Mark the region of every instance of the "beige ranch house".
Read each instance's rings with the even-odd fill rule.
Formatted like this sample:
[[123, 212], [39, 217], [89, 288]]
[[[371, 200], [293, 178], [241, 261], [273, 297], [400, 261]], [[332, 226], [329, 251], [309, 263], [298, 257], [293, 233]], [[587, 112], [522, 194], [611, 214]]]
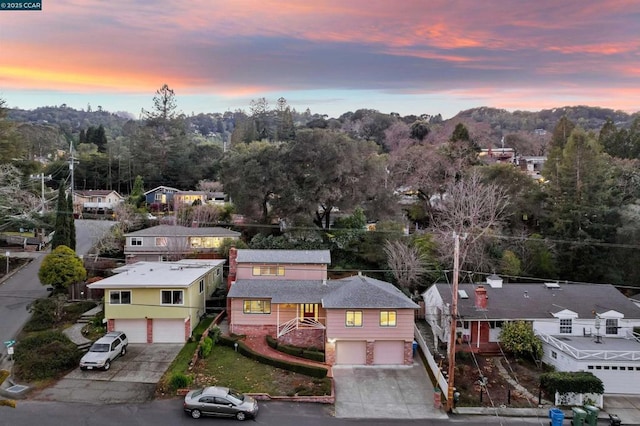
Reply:
[[131, 343], [185, 343], [205, 312], [206, 300], [210, 298], [216, 288], [222, 284], [223, 266], [226, 260], [213, 260], [191, 259], [174, 262], [140, 262], [124, 266], [115, 270], [117, 274], [87, 286], [91, 289], [103, 289], [105, 293], [104, 311], [108, 331], [122, 331], [126, 333]]
[[359, 274], [346, 278], [334, 280], [327, 279], [327, 268], [331, 261], [329, 250], [241, 250], [232, 249], [230, 253], [230, 267], [228, 299], [228, 306], [230, 329], [232, 333], [258, 336], [270, 335], [282, 342], [299, 346], [324, 348], [327, 363], [331, 365], [411, 365], [413, 361], [414, 319], [417, 305], [392, 284]]

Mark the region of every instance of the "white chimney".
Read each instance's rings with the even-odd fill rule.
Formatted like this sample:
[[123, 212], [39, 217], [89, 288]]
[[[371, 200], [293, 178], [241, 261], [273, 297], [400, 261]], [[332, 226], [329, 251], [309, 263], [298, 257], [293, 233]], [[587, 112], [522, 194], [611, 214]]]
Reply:
[[488, 285], [492, 288], [502, 288], [503, 283], [503, 279], [498, 276], [499, 275], [493, 274], [487, 277], [486, 281]]

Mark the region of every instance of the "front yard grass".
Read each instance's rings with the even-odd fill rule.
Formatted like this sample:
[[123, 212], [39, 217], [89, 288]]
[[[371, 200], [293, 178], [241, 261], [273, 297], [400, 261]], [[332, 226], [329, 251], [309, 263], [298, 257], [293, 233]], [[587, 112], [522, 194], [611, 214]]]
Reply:
[[292, 396], [329, 395], [331, 391], [331, 382], [329, 378], [319, 379], [273, 367], [248, 358], [228, 347], [216, 343], [209, 357], [205, 359], [199, 359], [190, 373], [189, 364], [196, 349], [196, 342], [188, 342], [163, 377], [158, 388], [159, 395], [170, 394], [170, 379], [176, 374], [183, 374], [191, 378], [190, 388], [196, 388], [215, 385], [229, 387], [244, 393], [264, 393], [274, 396]]

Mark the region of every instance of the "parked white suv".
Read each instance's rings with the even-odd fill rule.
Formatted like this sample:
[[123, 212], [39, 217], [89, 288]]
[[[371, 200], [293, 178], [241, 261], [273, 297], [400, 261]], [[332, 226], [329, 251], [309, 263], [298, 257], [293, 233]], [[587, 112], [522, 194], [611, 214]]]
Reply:
[[119, 356], [123, 356], [126, 354], [128, 342], [127, 336], [123, 332], [113, 331], [106, 334], [94, 343], [80, 361], [80, 367], [82, 370], [93, 369], [101, 369], [108, 370], [112, 361]]

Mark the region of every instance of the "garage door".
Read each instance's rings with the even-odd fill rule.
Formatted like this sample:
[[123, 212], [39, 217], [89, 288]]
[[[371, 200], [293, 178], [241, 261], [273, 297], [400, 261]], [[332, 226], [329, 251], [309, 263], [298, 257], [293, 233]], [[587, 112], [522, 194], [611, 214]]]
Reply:
[[147, 343], [146, 323], [146, 319], [115, 319], [115, 330], [124, 332], [127, 335], [129, 343]]
[[350, 365], [348, 364], [357, 365], [362, 365], [366, 364], [366, 341], [340, 341], [336, 343], [336, 364]]
[[381, 365], [400, 365], [404, 364], [404, 341], [376, 341], [374, 345], [374, 364]]
[[153, 343], [185, 343], [185, 323], [183, 319], [157, 319], [153, 318]]
[[596, 366], [601, 368], [599, 369], [591, 369], [587, 370], [602, 380], [604, 387], [605, 394], [640, 394], [640, 390], [638, 387], [638, 381], [640, 381], [640, 371], [635, 370], [634, 366], [615, 366], [615, 370], [613, 365], [607, 365], [605, 366]]

